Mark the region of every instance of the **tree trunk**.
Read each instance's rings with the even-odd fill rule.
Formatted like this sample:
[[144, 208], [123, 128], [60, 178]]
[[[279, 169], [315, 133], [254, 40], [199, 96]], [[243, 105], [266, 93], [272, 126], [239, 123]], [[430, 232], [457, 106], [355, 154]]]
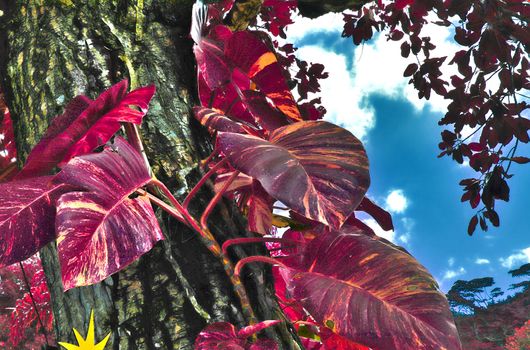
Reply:
[[[0, 1], [0, 37], [0, 77], [13, 117], [20, 164], [45, 130], [53, 116], [60, 114], [66, 103], [76, 95], [83, 94], [93, 98], [114, 83], [128, 77], [132, 85], [156, 84], [157, 91], [141, 129], [146, 148], [154, 173], [181, 197], [201, 176], [196, 163], [210, 151], [208, 135], [190, 117], [190, 108], [195, 102], [195, 72], [191, 41], [188, 37], [189, 23], [192, 0], [117, 0], [80, 2], [67, 0]], [[91, 308], [96, 312], [96, 339], [101, 339], [109, 332], [113, 332], [107, 349], [190, 349], [199, 331], [208, 323], [227, 320], [241, 327], [245, 325], [240, 305], [220, 264], [201, 243], [196, 234], [162, 213], [158, 213], [166, 238], [150, 252], [121, 272], [96, 285], [63, 292], [55, 243], [40, 251], [52, 298], [57, 340], [75, 343], [71, 328], [86, 331]], [[277, 319], [283, 317], [273, 296], [269, 270], [260, 266], [251, 266], [248, 271], [245, 283], [255, 310], [260, 319]], [[211, 219], [213, 233], [221, 242], [229, 237], [246, 235], [243, 220], [236, 214], [230, 203], [222, 203]], [[267, 333], [279, 341], [285, 349], [298, 348], [289, 327], [284, 323]], [[197, 213], [211, 197], [211, 193], [204, 189], [194, 209]], [[264, 253], [256, 249], [245, 254]], [[241, 250], [236, 250], [237, 257], [246, 253]]]

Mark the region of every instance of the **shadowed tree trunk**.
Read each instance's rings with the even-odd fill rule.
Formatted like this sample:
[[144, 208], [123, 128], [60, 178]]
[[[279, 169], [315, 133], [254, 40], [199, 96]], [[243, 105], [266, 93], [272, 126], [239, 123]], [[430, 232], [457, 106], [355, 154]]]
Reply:
[[[190, 108], [195, 102], [195, 70], [188, 30], [192, 0], [119, 0], [78, 2], [69, 0], [29, 1], [0, 1], [3, 15], [0, 19], [0, 83], [5, 90], [14, 121], [20, 165], [40, 138], [53, 116], [61, 113], [66, 103], [76, 95], [83, 94], [93, 98], [114, 83], [128, 77], [132, 85], [156, 84], [157, 91], [141, 129], [146, 148], [154, 173], [181, 197], [194, 185], [200, 175], [196, 163], [209, 152], [208, 136], [190, 116]], [[167, 240], [157, 244], [153, 250], [121, 272], [96, 285], [63, 292], [55, 243], [50, 244], [40, 252], [52, 298], [57, 340], [75, 343], [71, 329], [86, 330], [91, 308], [96, 312], [97, 339], [101, 339], [110, 331], [112, 336], [107, 349], [190, 349], [197, 334], [208, 322], [229, 321], [240, 327], [245, 325], [240, 306], [220, 263], [203, 246], [195, 233], [175, 222], [162, 213], [158, 213]], [[277, 319], [282, 317], [272, 292], [269, 270], [261, 266], [251, 266], [247, 271], [246, 283], [254, 308], [260, 319]], [[213, 232], [221, 242], [228, 237], [245, 234], [243, 221], [228, 203], [223, 203], [211, 218]], [[282, 349], [298, 348], [287, 326], [283, 324], [268, 332], [282, 343]], [[197, 213], [212, 196], [204, 189], [194, 209]], [[235, 250], [238, 257], [245, 253], [241, 250]], [[249, 250], [248, 254], [264, 253]]]

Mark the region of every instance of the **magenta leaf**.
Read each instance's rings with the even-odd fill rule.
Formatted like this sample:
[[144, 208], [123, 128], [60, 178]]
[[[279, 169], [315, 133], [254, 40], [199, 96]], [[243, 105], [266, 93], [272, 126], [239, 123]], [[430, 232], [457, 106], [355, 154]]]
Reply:
[[[217, 26], [212, 29], [208, 38], [201, 38], [198, 44], [193, 47], [198, 66], [199, 94], [201, 103], [205, 106], [218, 108], [231, 117], [250, 122], [248, 107], [254, 118], [260, 120], [260, 125], [268, 130], [286, 122], [287, 120], [296, 121], [302, 120], [300, 112], [287, 83], [281, 66], [278, 62], [275, 54], [257, 34], [246, 31], [231, 33], [227, 27]], [[243, 92], [251, 88], [251, 81], [259, 89], [261, 96], [269, 98], [277, 109], [267, 106], [267, 100], [256, 101], [256, 96], [248, 100], [249, 105], [245, 107]], [[267, 115], [255, 115], [266, 109]]]
[[323, 121], [303, 121], [280, 128], [272, 132], [268, 141], [252, 136], [233, 133], [219, 133], [217, 140], [218, 148], [225, 154], [232, 166], [259, 181], [267, 193], [292, 209], [306, 217], [337, 228], [341, 226], [363, 199], [369, 185], [368, 159], [361, 142], [345, 129]]
[[68, 190], [65, 184], [51, 184], [52, 176], [45, 176], [25, 180], [8, 182], [0, 184], [0, 222], [0, 267], [22, 261], [34, 254], [41, 248], [55, 238], [54, 220], [55, 216], [55, 203], [59, 196]]
[[247, 90], [243, 92], [244, 100], [244, 104], [259, 125], [264, 129], [268, 131], [272, 131], [288, 124], [287, 119], [284, 114], [270, 104], [267, 100], [265, 95], [259, 91]]
[[[273, 200], [262, 187], [259, 182], [244, 174], [240, 173], [230, 184], [224, 193], [229, 198], [233, 198], [236, 191], [243, 199], [241, 205], [246, 206], [248, 210], [247, 214], [248, 230], [263, 235], [269, 234], [272, 227], [273, 216], [272, 211]], [[223, 187], [234, 172], [227, 173], [218, 175], [215, 180], [215, 191], [219, 192]]]
[[262, 187], [258, 181], [254, 181], [252, 185], [252, 193], [248, 201], [248, 212], [247, 216], [248, 224], [248, 228], [250, 231], [265, 235], [269, 234], [272, 227], [272, 223], [273, 217], [272, 213], [274, 200], [270, 197]]
[[196, 340], [194, 350], [201, 350], [224, 349], [237, 350], [272, 350], [277, 349], [277, 344], [273, 340], [261, 339], [252, 344], [248, 343], [247, 338], [259, 332], [264, 329], [272, 326], [280, 322], [275, 320], [274, 321], [268, 320], [270, 321], [264, 321], [254, 325], [243, 328], [237, 332], [235, 326], [227, 322], [218, 322], [209, 325], [201, 331]]
[[[230, 184], [228, 188], [225, 190], [225, 194], [227, 194], [236, 191], [246, 191], [244, 192], [250, 191], [254, 180], [250, 177], [244, 174], [240, 173]], [[215, 192], [220, 192], [226, 183], [227, 180], [232, 176], [233, 172], [226, 172], [228, 173], [221, 174], [216, 177], [214, 187]]]
[[356, 233], [351, 232], [347, 234], [336, 231], [320, 234], [310, 243], [297, 261], [291, 260], [288, 268], [281, 268], [280, 272], [292, 297], [302, 304], [315, 320], [336, 334], [348, 340], [376, 349], [402, 349], [406, 350], [449, 349], [461, 349], [457, 331], [445, 296], [439, 289], [435, 280], [412, 256], [398, 249], [394, 245], [370, 237], [360, 230]]
[[201, 331], [196, 340], [194, 349], [197, 350], [225, 349], [236, 350], [245, 350], [246, 339], [237, 338], [235, 326], [227, 322], [218, 322], [209, 325]]
[[[128, 82], [124, 80], [114, 85], [93, 101], [84, 96], [79, 96], [73, 99], [67, 106], [64, 113], [55, 118], [41, 140], [33, 149], [29, 155], [24, 167], [18, 176], [24, 178], [48, 174], [56, 166], [63, 166], [73, 157], [89, 153], [99, 146], [103, 145], [119, 130], [121, 122], [140, 124], [143, 117], [147, 112], [148, 105], [155, 91], [154, 85], [143, 87], [127, 93]], [[137, 106], [139, 110], [130, 107]]]
[[80, 286], [97, 283], [131, 263], [150, 250], [157, 241], [162, 240], [163, 236], [152, 208], [148, 199], [143, 196], [135, 196], [135, 191], [149, 183], [151, 178], [141, 156], [124, 139], [118, 138], [102, 152], [73, 158], [56, 177], [54, 181], [71, 185], [83, 190], [64, 194], [58, 199], [56, 226], [59, 255], [63, 282], [65, 290]]
[[244, 73], [256, 84], [260, 91], [270, 98], [276, 107], [286, 115], [291, 121], [298, 121], [302, 120], [298, 107], [291, 93], [284, 76], [281, 65], [278, 62], [275, 53], [271, 51], [267, 45], [254, 33], [247, 31], [234, 32], [225, 45], [225, 56], [239, 69]]
[[232, 72], [232, 68], [226, 60], [222, 51], [215, 42], [206, 38], [202, 38], [198, 45], [194, 46], [194, 51], [198, 67], [210, 89], [214, 90], [227, 84], [231, 81]]
[[247, 133], [251, 132], [250, 128], [243, 125], [229, 118], [220, 112], [216, 110], [208, 108], [202, 107], [194, 107], [193, 109], [195, 117], [202, 125], [206, 127], [211, 131], [231, 132], [236, 133]]
[[239, 338], [241, 338], [245, 339], [261, 331], [262, 330], [280, 323], [280, 321], [276, 320], [267, 320], [254, 325], [245, 327], [239, 330], [237, 334]]

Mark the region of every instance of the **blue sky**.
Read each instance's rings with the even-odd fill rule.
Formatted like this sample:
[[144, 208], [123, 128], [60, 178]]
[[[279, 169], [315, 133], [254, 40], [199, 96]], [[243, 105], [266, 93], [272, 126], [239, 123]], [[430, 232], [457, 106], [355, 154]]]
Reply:
[[[517, 281], [509, 276], [508, 271], [530, 261], [530, 221], [528, 217], [528, 199], [530, 195], [530, 166], [515, 165], [512, 169], [516, 175], [510, 180], [511, 198], [509, 204], [499, 203], [497, 209], [501, 218], [501, 228], [491, 227], [486, 234], [478, 229], [472, 238], [467, 235], [467, 225], [474, 212], [468, 205], [460, 202], [462, 193], [459, 181], [474, 174], [471, 169], [460, 165], [448, 158], [437, 159], [441, 128], [437, 124], [447, 104], [442, 98], [435, 98], [430, 102], [420, 101], [402, 73], [408, 61], [400, 57], [398, 44], [386, 42], [384, 36], [355, 49], [351, 39], [341, 38], [342, 15], [327, 15], [316, 20], [299, 19], [287, 30], [289, 40], [296, 44], [300, 58], [325, 64], [331, 76], [322, 82], [322, 100], [328, 111], [326, 119], [347, 128], [364, 141], [370, 159], [372, 180], [369, 196], [393, 214], [396, 232], [378, 232], [396, 243], [405, 247], [437, 278], [443, 290], [447, 291], [455, 280], [492, 276], [503, 289]], [[446, 55], [457, 49], [448, 30], [427, 28], [441, 55]], [[521, 149], [527, 157], [530, 153], [530, 147]], [[367, 220], [369, 225], [376, 227], [373, 221]]]

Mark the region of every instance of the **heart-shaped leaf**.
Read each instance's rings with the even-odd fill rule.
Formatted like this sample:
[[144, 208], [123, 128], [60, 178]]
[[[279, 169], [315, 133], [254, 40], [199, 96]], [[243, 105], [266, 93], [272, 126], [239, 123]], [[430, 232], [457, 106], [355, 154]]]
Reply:
[[83, 190], [64, 194], [58, 199], [56, 226], [59, 255], [65, 291], [74, 287], [97, 283], [123, 268], [151, 249], [155, 243], [164, 238], [148, 198], [141, 196], [134, 197], [136, 190], [150, 182], [151, 178], [141, 156], [123, 139], [117, 138], [114, 144], [108, 147], [102, 152], [73, 158], [56, 177], [55, 182], [72, 185]]
[[274, 350], [278, 348], [276, 343], [272, 340], [265, 339], [261, 339], [252, 344], [248, 343], [247, 338], [266, 328], [270, 327], [280, 322], [276, 320], [271, 321], [264, 321], [254, 325], [245, 327], [238, 331], [237, 332], [235, 326], [227, 322], [219, 322], [211, 324], [201, 331], [196, 340], [194, 348], [196, 350], [228, 349], [233, 350]]
[[[221, 35], [216, 35], [221, 32], [230, 32], [229, 28], [222, 26], [217, 26], [211, 29], [209, 37], [200, 39], [194, 49], [198, 67], [199, 92], [201, 103], [205, 106], [218, 108], [230, 116], [240, 120], [250, 121], [248, 107], [253, 115], [254, 119], [259, 120], [260, 124], [267, 129], [286, 123], [288, 117], [292, 122], [302, 120], [298, 107], [290, 91], [281, 67], [276, 58], [275, 54], [257, 34], [247, 31]], [[251, 82], [259, 89], [261, 97], [259, 101], [256, 100], [257, 96], [244, 96], [243, 92], [248, 91], [251, 87]], [[275, 106], [281, 113], [268, 106], [265, 96], [269, 98]], [[255, 115], [265, 111], [267, 115]]]
[[322, 121], [303, 121], [277, 129], [270, 134], [269, 141], [252, 136], [233, 133], [218, 133], [217, 146], [226, 155], [233, 167], [258, 180], [269, 194], [295, 211], [309, 218], [337, 228], [341, 226], [363, 199], [369, 185], [368, 159], [361, 142], [348, 131], [330, 123]]
[[378, 349], [428, 350], [439, 349], [453, 350], [461, 348], [456, 328], [446, 299], [439, 289], [433, 277], [411, 256], [396, 248], [391, 244], [370, 237], [359, 230], [358, 234], [352, 233], [346, 234], [336, 231], [322, 232], [309, 245], [297, 261], [290, 259], [289, 268], [281, 268], [280, 272], [292, 297], [298, 301], [311, 315], [320, 324], [331, 329], [334, 333], [354, 342]]
[[[18, 177], [23, 178], [32, 177], [47, 174], [56, 166], [61, 166], [67, 163], [73, 157], [89, 153], [99, 146], [103, 145], [120, 129], [120, 122], [127, 122], [140, 124], [143, 117], [147, 112], [148, 105], [155, 91], [155, 87], [153, 85], [137, 89], [127, 94], [128, 80], [124, 80], [105, 91], [94, 101], [84, 96], [79, 96], [73, 99], [67, 106], [63, 114], [55, 118], [41, 140], [33, 149], [29, 155], [25, 165]], [[136, 106], [140, 109], [131, 109], [130, 106]]]
[[[254, 118], [240, 99], [237, 89], [246, 89], [250, 88], [250, 81], [240, 73], [234, 70], [232, 83], [216, 89], [210, 89], [205, 80], [203, 74], [199, 71], [198, 82], [198, 91], [201, 104], [210, 108], [214, 108], [222, 111], [232, 119], [253, 124], [254, 122]], [[236, 77], [240, 77], [242, 81], [236, 80]]]
[[233, 64], [250, 78], [255, 83], [259, 90], [272, 100], [275, 106], [287, 116], [291, 121], [298, 121], [302, 120], [298, 107], [290, 91], [283, 73], [281, 65], [278, 62], [275, 54], [256, 34], [249, 31], [239, 31], [234, 33], [225, 44], [225, 55]]
[[37, 252], [41, 247], [55, 239], [55, 203], [58, 197], [66, 191], [67, 187], [63, 184], [51, 184], [52, 176], [44, 176], [25, 180], [8, 182], [0, 184], [0, 230], [0, 266], [9, 265], [24, 260]]

